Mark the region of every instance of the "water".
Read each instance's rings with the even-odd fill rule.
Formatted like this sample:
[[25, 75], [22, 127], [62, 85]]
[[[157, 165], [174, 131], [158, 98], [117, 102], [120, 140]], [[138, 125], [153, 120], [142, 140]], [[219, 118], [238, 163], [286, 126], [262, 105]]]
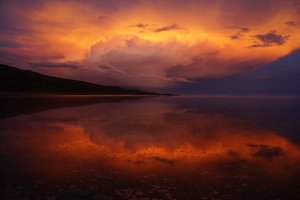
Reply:
[[244, 97], [155, 97], [151, 98], [137, 97], [97, 97], [87, 96], [31, 97], [1, 97], [0, 128], [0, 169], [1, 199], [156, 199], [300, 199], [300, 102], [298, 98]]

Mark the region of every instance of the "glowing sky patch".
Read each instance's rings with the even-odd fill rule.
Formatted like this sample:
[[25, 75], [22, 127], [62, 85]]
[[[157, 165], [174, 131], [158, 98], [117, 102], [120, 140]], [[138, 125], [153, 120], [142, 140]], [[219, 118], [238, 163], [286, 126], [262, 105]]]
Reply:
[[0, 62], [57, 76], [85, 80], [102, 84], [160, 88], [173, 86], [178, 83], [193, 83], [202, 78], [221, 77], [245, 72], [271, 62], [294, 51], [300, 47], [300, 0], [285, 1], [277, 0], [266, 0], [262, 2], [257, 0], [235, 0], [230, 3], [221, 0], [179, 1], [122, 1], [118, 0], [108, 1], [61, 1], [11, 1], [5, 0], [0, 2]]

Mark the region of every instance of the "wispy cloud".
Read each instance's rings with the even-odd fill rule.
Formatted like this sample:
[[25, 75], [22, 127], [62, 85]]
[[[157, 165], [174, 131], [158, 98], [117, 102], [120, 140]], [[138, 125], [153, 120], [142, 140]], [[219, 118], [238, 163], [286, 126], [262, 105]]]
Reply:
[[286, 21], [284, 24], [291, 27], [295, 27], [296, 26], [296, 22], [292, 21]]
[[289, 38], [291, 36], [287, 35], [283, 35], [277, 34], [278, 33], [274, 30], [268, 33], [264, 34], [258, 34], [254, 36], [252, 36], [256, 39], [255, 44], [254, 44], [250, 47], [264, 47], [277, 46], [281, 46], [285, 44]]
[[229, 37], [233, 40], [236, 40], [241, 39], [244, 35], [244, 33], [247, 33], [251, 31], [251, 29], [247, 27], [232, 26], [227, 28], [233, 29], [238, 31], [234, 34]]
[[167, 31], [178, 30], [182, 30], [184, 29], [180, 26], [176, 24], [173, 24], [171, 25], [160, 27], [154, 30], [154, 32], [162, 32]]
[[137, 23], [139, 24], [132, 25], [128, 27], [135, 27], [143, 29], [145, 29], [149, 27], [149, 24]]

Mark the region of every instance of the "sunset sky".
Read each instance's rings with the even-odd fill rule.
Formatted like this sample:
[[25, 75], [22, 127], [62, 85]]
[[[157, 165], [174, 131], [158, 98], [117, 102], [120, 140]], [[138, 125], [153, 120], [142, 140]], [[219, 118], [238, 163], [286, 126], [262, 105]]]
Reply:
[[46, 0], [42, 1], [34, 0], [0, 0], [0, 63], [40, 72], [55, 76], [83, 80], [100, 84], [113, 85], [141, 88], [170, 88], [180, 84], [189, 85], [197, 85], [199, 80], [223, 77], [244, 73], [273, 62], [280, 58], [287, 56], [300, 48], [300, 0], [166, 0], [155, 1], [133, 0]]

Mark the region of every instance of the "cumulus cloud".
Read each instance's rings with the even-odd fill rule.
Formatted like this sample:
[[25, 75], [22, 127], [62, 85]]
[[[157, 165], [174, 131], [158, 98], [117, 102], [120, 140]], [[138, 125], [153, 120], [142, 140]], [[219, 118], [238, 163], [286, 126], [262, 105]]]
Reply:
[[100, 42], [94, 45], [83, 61], [84, 65], [91, 67], [97, 71], [98, 79], [104, 81], [105, 84], [115, 84], [135, 86], [154, 87], [161, 87], [173, 85], [176, 82], [192, 82], [188, 77], [177, 75], [168, 76], [168, 70], [176, 66], [187, 66], [193, 64], [198, 59], [209, 52], [214, 51], [216, 47], [206, 42], [200, 42], [196, 44], [189, 44], [173, 39], [163, 42], [152, 42], [133, 36], [119, 36], [105, 42]]
[[87, 80], [103, 84], [139, 87], [168, 87], [173, 86], [178, 83], [194, 83], [199, 78], [205, 78], [220, 77], [240, 73], [244, 71], [256, 68], [258, 63], [263, 63], [255, 58], [231, 58], [231, 55], [226, 54], [227, 50], [221, 48], [213, 43], [206, 40], [190, 43], [186, 43], [175, 39], [171, 39], [163, 42], [156, 42], [150, 41], [133, 36], [119, 36], [110, 40], [97, 43], [91, 49], [83, 61], [83, 65], [89, 67], [78, 73], [78, 77], [83, 77]]
[[258, 43], [252, 45], [251, 47], [265, 47], [276, 46], [280, 46], [284, 45], [287, 41], [289, 37], [290, 36], [286, 36], [278, 34], [277, 33], [276, 31], [270, 31], [269, 33], [263, 34], [259, 34], [254, 36], [256, 39]]

